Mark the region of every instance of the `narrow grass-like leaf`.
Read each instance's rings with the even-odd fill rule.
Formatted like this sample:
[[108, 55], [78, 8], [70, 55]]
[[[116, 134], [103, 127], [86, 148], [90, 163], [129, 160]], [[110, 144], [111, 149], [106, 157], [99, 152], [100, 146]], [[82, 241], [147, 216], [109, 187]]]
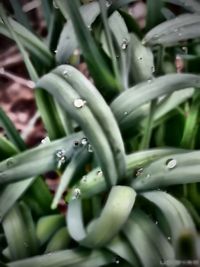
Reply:
[[66, 168], [63, 174], [62, 174], [60, 182], [57, 189], [52, 203], [51, 208], [54, 209], [56, 208], [64, 192], [67, 188], [72, 179], [75, 177], [76, 173], [80, 171], [87, 162], [89, 158], [90, 152], [89, 154], [86, 148], [80, 150], [75, 152], [72, 159]]
[[20, 204], [14, 206], [9, 212], [4, 219], [2, 224], [6, 237], [8, 243], [9, 249], [12, 259], [13, 260], [21, 259], [29, 256], [34, 255], [38, 252], [38, 242], [32, 217], [30, 212], [28, 208], [24, 203], [20, 203]]
[[90, 72], [93, 78], [98, 85], [100, 91], [105, 94], [108, 92], [108, 89], [114, 93], [118, 91], [119, 89], [118, 85], [107, 63], [91, 35], [89, 29], [87, 28], [79, 10], [78, 1], [74, 0], [75, 1], [66, 1], [67, 6], [74, 28], [80, 46], [87, 64]]
[[[128, 242], [122, 235], [118, 235], [113, 239], [112, 240], [109, 244], [106, 245], [106, 248], [112, 252], [115, 253], [117, 260], [117, 257], [121, 257], [120, 258], [125, 260], [131, 264], [132, 267], [132, 265], [137, 266], [139, 266], [139, 263], [137, 258], [134, 252], [131, 248], [130, 244]], [[118, 263], [117, 261], [116, 263]]]
[[[27, 191], [24, 196], [24, 201], [26, 201], [26, 198], [32, 199], [38, 205], [40, 209], [41, 215], [43, 215], [51, 213], [50, 205], [52, 201], [52, 194], [51, 194], [47, 185], [43, 180], [42, 177], [37, 177], [30, 188]], [[37, 189], [39, 188], [40, 190]]]
[[162, 23], [157, 26], [147, 33], [145, 37], [144, 38], [143, 42], [149, 45], [153, 45], [160, 44], [166, 46], [170, 46], [176, 44], [177, 42], [200, 37], [200, 16], [196, 14], [184, 14], [175, 18]]
[[0, 125], [2, 126], [6, 133], [8, 137], [16, 146], [19, 150], [24, 150], [26, 149], [26, 145], [25, 144], [15, 127], [12, 122], [2, 109], [0, 107]]
[[157, 226], [140, 210], [134, 210], [131, 217], [126, 224], [123, 230], [126, 237], [129, 241], [133, 249], [138, 257], [140, 262], [142, 266], [146, 266], [150, 267], [159, 266], [162, 260], [174, 259], [173, 249]]
[[66, 138], [61, 139], [44, 146], [40, 145], [39, 147], [34, 148], [1, 162], [0, 165], [0, 184], [5, 184], [27, 178], [37, 175], [42, 174], [48, 171], [53, 170], [57, 168], [58, 160], [56, 157], [56, 152], [59, 150], [64, 149], [65, 151], [66, 160], [70, 160], [73, 152], [73, 141], [74, 141], [83, 137], [83, 133], [78, 133]]
[[144, 169], [142, 174], [138, 178], [133, 181], [132, 185], [135, 190], [145, 190], [154, 189], [171, 185], [180, 184], [192, 183], [196, 182], [200, 182], [200, 178], [199, 171], [200, 170], [199, 163], [199, 159], [200, 151], [195, 151], [193, 152], [184, 153], [178, 154], [172, 154], [167, 157], [164, 157], [152, 163]]
[[[79, 199], [71, 201], [69, 204], [67, 215], [67, 223], [69, 232], [72, 238], [74, 239], [82, 245], [88, 247], [100, 247], [104, 245], [112, 239], [118, 232], [122, 228], [128, 217], [131, 211], [135, 201], [136, 193], [128, 187], [124, 186], [116, 186], [112, 188], [105, 205], [99, 218], [91, 222], [86, 232], [84, 228], [82, 215], [81, 212], [81, 202]], [[116, 222], [113, 225], [113, 219]]]
[[42, 8], [44, 16], [48, 30], [48, 31], [50, 30], [49, 26], [50, 28], [51, 22], [52, 11], [53, 7], [52, 2], [51, 0], [45, 0], [41, 1]]
[[54, 235], [56, 231], [65, 225], [65, 221], [63, 215], [59, 214], [54, 214], [56, 215], [50, 215], [42, 217], [41, 217], [37, 223], [36, 230], [37, 236], [39, 240], [41, 245], [42, 245], [48, 241]]
[[18, 22], [26, 28], [30, 30], [31, 30], [30, 22], [29, 21], [25, 13], [24, 11], [23, 13], [22, 7], [19, 0], [14, 0], [16, 1], [10, 0], [10, 4], [11, 4], [14, 11], [15, 18], [16, 18]]
[[[8, 18], [13, 30], [17, 35], [20, 40], [32, 55], [34, 55], [37, 59], [44, 67], [49, 68], [53, 63], [53, 56], [50, 52], [45, 44], [38, 38], [28, 30], [20, 24], [14, 20], [10, 18]], [[6, 27], [6, 26], [1, 19], [0, 22], [0, 33], [12, 39], [13, 39], [13, 37]]]
[[35, 97], [37, 105], [46, 129], [51, 140], [59, 139], [60, 138], [65, 136], [66, 134], [64, 127], [57, 108], [54, 100], [48, 93], [42, 90], [39, 89], [35, 91]]
[[153, 73], [155, 70], [153, 59], [153, 55], [151, 50], [142, 45], [141, 41], [138, 39], [136, 35], [132, 34], [131, 35], [130, 45], [131, 47], [131, 59], [132, 73], [131, 73], [133, 77], [136, 82], [139, 82], [152, 79]]
[[28, 267], [26, 266], [33, 267], [37, 266], [44, 267], [64, 267], [62, 266], [71, 267], [97, 267], [105, 265], [113, 262], [113, 255], [110, 253], [103, 251], [98, 250], [94, 250], [91, 252], [87, 251], [89, 250], [77, 249], [73, 249], [69, 250], [65, 250], [40, 256], [34, 257], [19, 261], [7, 263], [9, 267]]
[[8, 140], [8, 139], [2, 136], [0, 136], [0, 160], [3, 160], [9, 157], [18, 153], [20, 151], [9, 141]]
[[91, 82], [87, 81], [89, 80], [84, 77], [84, 75], [74, 68], [68, 65], [62, 65], [52, 71], [57, 74], [61, 77], [65, 79], [80, 96], [83, 99], [85, 99], [94, 116], [95, 116], [105, 133], [109, 142], [113, 152], [116, 164], [116, 168], [120, 177], [123, 177], [125, 174], [125, 151], [123, 142], [121, 134], [119, 128], [113, 115], [109, 107], [101, 95]]
[[[89, 140], [93, 148], [96, 153], [101, 166], [106, 178], [108, 185], [112, 185], [116, 184], [118, 177], [116, 166], [112, 151], [110, 145], [104, 132], [101, 126], [96, 119], [94, 115], [91, 111], [89, 105], [87, 105], [87, 99], [81, 98], [79, 94], [63, 79], [54, 73], [47, 74], [38, 82], [37, 86], [46, 90], [52, 94], [60, 104], [68, 113], [71, 117], [79, 123]], [[81, 103], [81, 106], [75, 104], [77, 101]]]
[[146, 103], [163, 95], [169, 94], [175, 91], [190, 87], [198, 87], [200, 83], [200, 79], [198, 75], [188, 74], [167, 74], [169, 75], [162, 76], [154, 79], [149, 82], [145, 82], [137, 85], [124, 92], [112, 102], [111, 107], [116, 118], [119, 123], [121, 128], [126, 128], [129, 123], [130, 123], [132, 114], [137, 108]]
[[147, 0], [147, 14], [146, 29], [149, 30], [151, 29], [160, 23], [162, 19], [162, 15], [161, 10], [163, 6], [163, 0]]
[[195, 232], [195, 227], [191, 217], [189, 213], [182, 203], [169, 194], [166, 193], [161, 191], [149, 191], [151, 192], [142, 193], [141, 196], [142, 196], [156, 207], [161, 213], [167, 223], [169, 227], [172, 241], [176, 243], [177, 239], [184, 230], [190, 230], [194, 232]]
[[51, 239], [48, 243], [45, 252], [45, 254], [61, 250], [66, 249], [69, 244], [69, 243], [71, 239], [67, 230], [66, 227], [62, 227], [64, 228], [61, 228], [53, 235]]
[[15, 182], [15, 183], [8, 185], [0, 190], [0, 221], [1, 221], [9, 210], [14, 204], [24, 193], [32, 184], [36, 178], [36, 177], [34, 178], [30, 178], [24, 181]]
[[[74, 50], [78, 48], [79, 46], [74, 30], [71, 19], [69, 20], [63, 29], [58, 43], [56, 57], [58, 63], [60, 64], [64, 64], [69, 61], [70, 56], [73, 54]], [[80, 8], [80, 12], [83, 19], [86, 25], [91, 26], [91, 25], [97, 17], [99, 14], [100, 10], [98, 2], [94, 2], [89, 4], [81, 6]], [[58, 5], [62, 5], [64, 1], [57, 1]], [[62, 10], [66, 10], [66, 8], [62, 8]], [[68, 18], [68, 16], [66, 17], [64, 18]]]
[[[173, 149], [153, 149], [145, 151], [136, 152], [127, 156], [126, 159], [127, 176], [132, 178], [133, 174], [139, 169], [144, 167], [144, 166], [157, 159], [158, 159], [163, 156], [172, 154], [173, 153], [181, 153], [185, 151], [180, 149], [175, 149], [171, 148]], [[102, 191], [106, 190], [106, 185], [105, 180], [99, 168], [96, 168], [83, 177], [79, 183], [75, 185], [75, 188], [79, 188], [81, 193], [81, 197], [83, 198], [87, 198], [99, 193], [104, 192]], [[73, 190], [68, 196], [68, 200], [70, 200], [73, 196]]]

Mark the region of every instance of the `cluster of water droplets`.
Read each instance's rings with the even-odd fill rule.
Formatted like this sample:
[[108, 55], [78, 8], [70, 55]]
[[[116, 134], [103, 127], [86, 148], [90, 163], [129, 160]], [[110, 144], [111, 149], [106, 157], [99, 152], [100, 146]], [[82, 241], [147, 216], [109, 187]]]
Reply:
[[61, 150], [57, 150], [56, 153], [57, 167], [59, 169], [60, 169], [62, 165], [66, 162], [66, 155], [65, 157], [66, 151], [63, 149], [59, 149]]

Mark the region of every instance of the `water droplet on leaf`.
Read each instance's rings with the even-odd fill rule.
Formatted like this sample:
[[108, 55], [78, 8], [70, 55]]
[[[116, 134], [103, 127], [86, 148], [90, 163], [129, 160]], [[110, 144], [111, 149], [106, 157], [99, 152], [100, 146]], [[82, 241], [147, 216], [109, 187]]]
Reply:
[[143, 171], [143, 168], [140, 168], [136, 170], [135, 175], [137, 177], [141, 175], [142, 175]]
[[73, 195], [72, 199], [78, 199], [79, 198], [81, 194], [81, 190], [79, 188], [75, 188], [73, 192]]
[[171, 239], [171, 237], [169, 235], [167, 239], [170, 241]]
[[63, 149], [61, 149], [57, 151], [56, 154], [56, 158], [58, 163], [57, 166], [58, 170], [66, 161], [66, 156], [65, 155], [66, 151]]
[[169, 159], [166, 161], [166, 165], [168, 169], [172, 169], [176, 167], [177, 163], [178, 162], [174, 159]]
[[121, 45], [122, 50], [126, 50], [128, 46], [128, 40], [125, 38], [124, 38]]
[[9, 158], [6, 162], [6, 164], [8, 168], [14, 165], [14, 163], [15, 163], [13, 158]]
[[88, 149], [88, 152], [92, 153], [93, 151], [93, 149], [91, 145], [92, 144], [88, 144], [87, 151]]
[[85, 146], [86, 145], [88, 144], [88, 139], [86, 138], [82, 138], [81, 141], [81, 145]]
[[82, 99], [75, 99], [73, 103], [76, 108], [82, 108], [86, 103], [86, 101]]
[[104, 173], [100, 170], [97, 171], [97, 176], [102, 176], [103, 174]]

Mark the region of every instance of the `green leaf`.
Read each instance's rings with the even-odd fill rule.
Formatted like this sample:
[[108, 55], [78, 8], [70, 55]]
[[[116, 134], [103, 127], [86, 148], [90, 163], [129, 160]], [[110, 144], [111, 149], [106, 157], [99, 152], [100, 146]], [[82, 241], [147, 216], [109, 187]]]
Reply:
[[[60, 36], [60, 37], [57, 48], [56, 59], [59, 64], [64, 64], [69, 61], [70, 57], [73, 53], [79, 46], [75, 31], [74, 30], [73, 25], [71, 20], [69, 20], [65, 25]], [[97, 2], [93, 2], [86, 5], [81, 6], [80, 8], [80, 12], [85, 24], [91, 27], [92, 24], [95, 20], [99, 14], [100, 12], [99, 4]], [[66, 5], [64, 1], [57, 1], [58, 6], [59, 5]], [[61, 10], [66, 10], [66, 6], [64, 9], [62, 6]], [[66, 19], [68, 19], [68, 15], [67, 17], [65, 16]]]
[[90, 72], [92, 76], [99, 88], [102, 93], [106, 95], [109, 90], [109, 95], [115, 92], [115, 93], [119, 90], [118, 86], [108, 65], [107, 64], [105, 59], [99, 48], [92, 37], [90, 32], [88, 28], [87, 28], [79, 10], [78, 0], [74, 1], [66, 1], [67, 6], [70, 17], [73, 24], [77, 39], [79, 43], [80, 47], [82, 51]]
[[[71, 85], [64, 80], [64, 79], [53, 73], [51, 73], [44, 76], [37, 84], [37, 86], [46, 90], [51, 93], [60, 104], [68, 113], [71, 117], [73, 119], [79, 123], [85, 133], [97, 155], [102, 170], [105, 174], [106, 180], [109, 185], [114, 185], [117, 181], [119, 175], [117, 173], [117, 165], [115, 164], [115, 160], [114, 155], [108, 140], [100, 124], [95, 117], [92, 111], [91, 113], [90, 105], [87, 105], [87, 97], [81, 98], [80, 96]], [[98, 99], [102, 102], [103, 98], [99, 95]], [[122, 155], [118, 153], [119, 149], [114, 153], [120, 156]], [[81, 105], [76, 105], [77, 101], [81, 103]], [[111, 114], [110, 110], [108, 114]], [[90, 103], [90, 98], [88, 100]], [[107, 110], [109, 109], [107, 105]]]
[[[12, 27], [13, 30], [18, 37], [19, 39], [32, 55], [34, 55], [37, 59], [44, 67], [49, 68], [53, 63], [53, 57], [44, 42], [43, 42], [37, 37], [32, 33], [20, 24], [11, 18], [8, 18], [9, 22]], [[0, 20], [0, 33], [9, 38], [13, 39], [13, 37], [9, 31], [8, 32], [6, 25], [2, 22], [4, 21]]]
[[199, 87], [200, 79], [198, 75], [188, 74], [167, 74], [169, 75], [162, 76], [146, 82], [141, 83], [127, 90], [118, 96], [111, 104], [111, 108], [119, 124], [122, 129], [127, 127], [127, 125], [131, 124], [132, 120], [132, 116], [135, 116], [134, 113], [135, 110], [144, 104], [153, 100], [163, 95], [169, 94], [175, 91], [190, 87]]
[[[153, 161], [160, 158], [160, 157], [174, 153], [180, 153], [184, 151], [184, 150], [179, 149], [175, 149], [171, 148], [173, 149], [152, 149], [144, 151], [136, 152], [127, 156], [126, 159], [127, 176], [132, 178], [134, 172], [141, 168], [144, 168], [144, 166]], [[88, 198], [96, 194], [98, 194], [106, 190], [106, 184], [104, 176], [102, 174], [101, 169], [97, 168], [96, 168], [83, 177], [80, 182], [77, 183], [74, 188], [79, 188], [81, 193], [81, 197], [84, 198]], [[68, 194], [68, 200], [70, 200], [73, 196], [72, 192]]]
[[[131, 211], [135, 201], [136, 193], [130, 187], [122, 186], [114, 186], [111, 190], [105, 205], [99, 218], [93, 220], [88, 227], [86, 232], [84, 228], [82, 215], [81, 208], [81, 201], [78, 199], [74, 200], [69, 203], [67, 215], [66, 220], [67, 218], [68, 231], [72, 238], [84, 246], [93, 248], [102, 246], [109, 242], [118, 232], [122, 228], [128, 217]], [[113, 221], [115, 222], [113, 225]]]
[[35, 228], [31, 214], [28, 208], [24, 203], [20, 203], [20, 204], [14, 206], [9, 212], [4, 219], [2, 223], [5, 234], [9, 248], [9, 251], [13, 260], [21, 259], [24, 258], [34, 255], [38, 252], [38, 241], [36, 235]]
[[147, 0], [147, 14], [146, 25], [146, 29], [149, 30], [151, 29], [160, 23], [162, 20], [163, 19], [161, 10], [162, 10], [163, 5], [163, 1], [161, 0]]
[[8, 139], [2, 136], [0, 136], [0, 160], [2, 160], [7, 158], [18, 153], [19, 152], [17, 148], [9, 141], [8, 140]]
[[[114, 237], [111, 242], [106, 245], [106, 248], [112, 252], [117, 256], [116, 258], [117, 260], [117, 257], [121, 257], [120, 258], [125, 260], [131, 264], [132, 267], [132, 265], [136, 266], [140, 266], [139, 265], [137, 257], [132, 249], [130, 245], [124, 237], [125, 236], [119, 235], [115, 237]], [[117, 262], [116, 263], [117, 265]]]
[[[190, 215], [182, 203], [169, 194], [166, 193], [161, 191], [149, 191], [151, 192], [142, 193], [141, 196], [143, 197], [151, 203], [152, 203], [154, 207], [159, 210], [167, 223], [169, 227], [170, 231], [170, 239], [172, 239], [172, 242], [175, 243], [180, 235], [184, 230], [190, 230], [195, 232], [195, 228], [194, 224]], [[158, 221], [158, 226], [159, 224], [159, 219]]]
[[30, 178], [24, 181], [15, 182], [15, 183], [8, 185], [5, 187], [1, 188], [0, 193], [0, 221], [1, 221], [9, 210], [15, 203], [24, 193], [32, 184], [36, 178], [36, 177], [34, 178]]
[[158, 44], [166, 46], [171, 46], [177, 43], [177, 42], [200, 37], [200, 16], [195, 14], [185, 14], [178, 16], [175, 18], [162, 23], [157, 26], [148, 32], [144, 38], [143, 41], [145, 43], [152, 46]]
[[131, 64], [132, 68], [131, 69], [131, 73], [133, 77], [135, 82], [139, 82], [152, 79], [153, 78], [153, 74], [155, 70], [153, 56], [152, 51], [144, 46], [142, 44], [135, 34], [131, 34], [130, 46], [131, 52]]
[[26, 179], [36, 175], [42, 174], [48, 171], [56, 169], [58, 162], [56, 156], [56, 152], [61, 149], [65, 149], [65, 154], [66, 160], [70, 159], [73, 152], [73, 142], [78, 139], [83, 137], [82, 133], [78, 133], [66, 138], [61, 139], [54, 142], [52, 142], [48, 145], [41, 145], [38, 147], [31, 149], [20, 154], [12, 157], [0, 163], [0, 184], [5, 184], [23, 179]]
[[41, 245], [43, 245], [55, 234], [57, 230], [64, 226], [65, 224], [64, 216], [60, 214], [56, 215], [50, 215], [41, 217], [37, 223], [36, 230], [37, 236], [39, 240]]
[[134, 210], [130, 218], [123, 229], [124, 234], [129, 241], [139, 260], [142, 266], [146, 266], [150, 267], [159, 266], [162, 260], [168, 260], [174, 258], [174, 253], [172, 247], [165, 238], [160, 230], [149, 218], [146, 214], [139, 210]]
[[132, 185], [135, 190], [143, 190], [156, 189], [160, 187], [163, 187], [171, 185], [180, 184], [192, 183], [196, 182], [200, 182], [199, 168], [199, 159], [200, 151], [193, 151], [195, 152], [190, 152], [178, 154], [172, 154], [167, 157], [164, 157], [152, 163], [144, 169], [142, 174], [138, 178], [133, 181]]
[[107, 252], [98, 250], [94, 250], [91, 252], [87, 250], [79, 249], [71, 249], [69, 250], [65, 250], [40, 256], [34, 257], [19, 261], [8, 263], [8, 267], [28, 267], [26, 266], [33, 267], [39, 266], [42, 267], [64, 267], [62, 266], [71, 267], [97, 267], [105, 265], [113, 262], [113, 255]]
[[48, 243], [45, 252], [45, 254], [65, 249], [67, 248], [69, 244], [71, 239], [67, 230], [66, 227], [62, 227], [64, 228], [61, 228], [53, 235], [51, 239]]
[[18, 149], [23, 151], [24, 150], [26, 149], [26, 145], [25, 144], [15, 127], [12, 122], [2, 109], [0, 107], [0, 124], [4, 129], [9, 139], [15, 144]]
[[16, 1], [11, 0], [9, 1], [14, 11], [15, 18], [16, 18], [18, 22], [26, 28], [30, 30], [31, 30], [31, 27], [28, 19], [25, 13], [24, 11], [23, 13], [22, 7], [19, 0], [14, 0]]
[[83, 169], [83, 167], [87, 162], [89, 158], [90, 152], [89, 154], [86, 148], [85, 148], [75, 152], [72, 159], [66, 168], [64, 172], [61, 177], [61, 179], [55, 194], [53, 201], [51, 205], [51, 208], [54, 209], [56, 208], [64, 192], [67, 188], [72, 179], [76, 176], [78, 172]]
[[121, 134], [118, 126], [110, 108], [105, 101], [101, 95], [88, 79], [86, 79], [84, 75], [73, 67], [66, 65], [62, 65], [53, 70], [53, 73], [55, 73], [64, 79], [68, 83], [69, 83], [82, 99], [86, 100], [86, 103], [91, 110], [93, 114], [98, 121], [107, 137], [113, 153], [116, 165], [116, 168], [120, 177], [123, 177], [125, 174], [125, 151], [123, 142]]

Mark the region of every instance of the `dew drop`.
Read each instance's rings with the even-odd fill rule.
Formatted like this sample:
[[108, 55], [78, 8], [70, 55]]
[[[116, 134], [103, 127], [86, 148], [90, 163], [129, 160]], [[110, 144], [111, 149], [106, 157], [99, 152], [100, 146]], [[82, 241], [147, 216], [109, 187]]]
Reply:
[[182, 46], [182, 49], [186, 55], [188, 52], [188, 48], [184, 46], [183, 48]]
[[13, 158], [9, 158], [6, 162], [6, 164], [8, 168], [13, 166], [14, 164], [15, 163]]
[[155, 224], [158, 225], [158, 221], [156, 221]]
[[90, 32], [92, 29], [91, 25], [88, 25], [87, 27], [89, 30]]
[[81, 182], [85, 183], [86, 181], [87, 183], [87, 177], [88, 176], [84, 175], [81, 180]]
[[181, 31], [180, 33], [179, 31], [178, 36], [180, 36], [181, 38], [182, 35]]
[[82, 108], [86, 103], [86, 101], [82, 99], [75, 99], [73, 103], [76, 108]]
[[77, 139], [76, 141], [74, 141], [73, 145], [76, 149], [79, 145], [80, 143]]
[[143, 57], [138, 57], [138, 58], [140, 61], [143, 60]]
[[89, 153], [92, 153], [93, 152], [93, 148], [92, 148], [91, 144], [88, 144], [87, 149]]
[[125, 38], [124, 38], [121, 45], [122, 50], [126, 50], [128, 46], [128, 40]]
[[120, 264], [120, 260], [119, 257], [116, 257], [115, 259], [115, 263], [118, 264]]
[[152, 79], [148, 79], [147, 82], [150, 83], [152, 82]]
[[79, 188], [75, 188], [73, 192], [73, 196], [72, 199], [78, 199], [81, 195], [81, 190]]
[[88, 139], [86, 138], [82, 138], [81, 141], [81, 145], [85, 146], [86, 145], [88, 144]]
[[58, 169], [62, 167], [61, 166], [66, 162], [66, 156], [65, 155], [66, 151], [63, 149], [59, 149], [61, 150], [57, 150], [56, 153], [57, 167]]
[[156, 39], [154, 40], [158, 39], [159, 35], [157, 34], [156, 33], [153, 37], [153, 39]]
[[41, 143], [44, 144], [49, 144], [50, 142], [50, 138], [47, 136], [41, 140]]
[[63, 75], [66, 76], [70, 76], [70, 73], [67, 69], [63, 71]]
[[129, 114], [128, 113], [126, 110], [124, 113], [125, 116]]
[[97, 176], [102, 176], [103, 174], [104, 173], [100, 170], [97, 171]]
[[55, 55], [58, 51], [59, 50], [54, 50]]
[[166, 165], [168, 169], [172, 169], [176, 167], [177, 163], [178, 162], [174, 159], [169, 159], [166, 161]]
[[167, 238], [170, 242], [171, 238], [169, 235]]
[[140, 168], [136, 170], [135, 176], [137, 177], [141, 175], [142, 175], [143, 171], [143, 168]]
[[152, 176], [149, 174], [148, 174], [146, 175], [146, 179], [148, 179]]

